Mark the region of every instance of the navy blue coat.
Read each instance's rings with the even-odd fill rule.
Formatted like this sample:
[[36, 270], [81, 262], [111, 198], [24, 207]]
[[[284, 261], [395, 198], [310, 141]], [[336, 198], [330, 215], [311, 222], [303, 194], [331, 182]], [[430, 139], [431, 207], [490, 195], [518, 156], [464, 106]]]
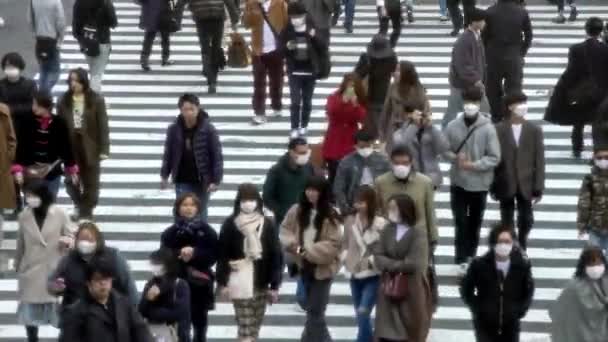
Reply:
[[160, 30], [160, 23], [161, 15], [167, 13], [168, 9], [168, 0], [138, 0], [138, 2], [141, 6], [141, 12], [140, 17], [139, 28], [145, 31], [153, 31], [155, 32]]
[[[198, 122], [196, 131], [193, 140], [193, 147], [200, 183], [206, 186], [210, 184], [220, 185], [223, 177], [223, 157], [221, 144], [218, 133], [214, 126], [210, 123], [209, 116], [205, 111], [201, 110], [198, 116]], [[174, 178], [178, 173], [182, 157], [184, 145], [184, 120], [180, 114], [168, 128], [166, 136], [161, 172], [162, 179], [168, 179], [170, 175]]]

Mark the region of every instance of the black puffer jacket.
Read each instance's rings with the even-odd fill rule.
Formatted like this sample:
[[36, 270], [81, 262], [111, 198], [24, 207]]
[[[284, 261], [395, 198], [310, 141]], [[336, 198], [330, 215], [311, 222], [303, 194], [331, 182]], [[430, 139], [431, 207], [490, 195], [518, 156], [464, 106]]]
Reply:
[[72, 34], [78, 40], [82, 39], [83, 30], [86, 25], [90, 25], [96, 27], [98, 31], [98, 37], [100, 44], [109, 44], [111, 41], [110, 37], [111, 37], [110, 29], [116, 28], [118, 24], [117, 18], [113, 2], [113, 0], [77, 0], [74, 4], [73, 11]]

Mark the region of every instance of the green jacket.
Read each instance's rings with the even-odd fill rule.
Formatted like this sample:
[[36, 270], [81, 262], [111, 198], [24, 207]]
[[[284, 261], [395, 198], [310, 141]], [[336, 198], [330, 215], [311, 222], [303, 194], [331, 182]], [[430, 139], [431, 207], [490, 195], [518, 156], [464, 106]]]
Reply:
[[301, 167], [295, 167], [291, 165], [289, 160], [290, 156], [286, 153], [268, 171], [263, 188], [263, 200], [266, 207], [273, 211], [277, 225], [281, 224], [287, 212], [293, 204], [297, 203], [300, 195], [303, 193], [307, 181], [314, 173], [313, 167], [310, 163]]
[[579, 231], [586, 231], [590, 230], [604, 235], [608, 235], [608, 171], [601, 170], [594, 166], [591, 173], [585, 176], [583, 180], [579, 195], [577, 215], [577, 227]]

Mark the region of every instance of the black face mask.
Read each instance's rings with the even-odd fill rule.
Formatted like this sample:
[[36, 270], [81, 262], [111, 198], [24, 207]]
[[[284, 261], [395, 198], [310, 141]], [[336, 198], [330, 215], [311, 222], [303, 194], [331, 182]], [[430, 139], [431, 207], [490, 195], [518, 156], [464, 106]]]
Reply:
[[465, 116], [464, 119], [466, 125], [469, 126], [475, 123], [477, 120], [479, 116], [479, 114], [474, 115], [476, 116], [470, 117]]

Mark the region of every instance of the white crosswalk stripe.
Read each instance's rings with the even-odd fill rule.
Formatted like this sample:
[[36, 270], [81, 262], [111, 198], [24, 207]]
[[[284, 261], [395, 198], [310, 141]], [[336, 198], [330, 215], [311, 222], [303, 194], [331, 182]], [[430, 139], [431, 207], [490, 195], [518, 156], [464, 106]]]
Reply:
[[[104, 83], [104, 93], [109, 107], [112, 157], [103, 163], [101, 200], [96, 213], [110, 245], [120, 248], [128, 258], [141, 290], [148, 273], [146, 261], [147, 253], [158, 247], [159, 234], [170, 224], [173, 191], [159, 191], [159, 169], [165, 130], [177, 114], [176, 103], [178, 95], [186, 91], [201, 94], [201, 101], [220, 132], [225, 156], [225, 179], [220, 191], [210, 201], [210, 221], [216, 229], [230, 212], [237, 185], [245, 181], [262, 185], [267, 170], [284, 151], [288, 132], [288, 87], [284, 91], [284, 116], [259, 127], [250, 127], [252, 82], [251, 69], [228, 69], [219, 75], [218, 95], [208, 96], [200, 71], [200, 52], [194, 26], [187, 13], [184, 23], [184, 30], [172, 37], [172, 58], [178, 63], [168, 68], [160, 68], [160, 46], [155, 46], [151, 59], [152, 73], [140, 72], [139, 55], [143, 34], [138, 28], [139, 8], [129, 0], [115, 0], [120, 25], [112, 34], [113, 48]], [[535, 207], [536, 225], [530, 236], [529, 255], [533, 263], [537, 289], [534, 303], [522, 326], [522, 342], [546, 337], [550, 321], [547, 311], [567, 279], [571, 277], [582, 243], [576, 239], [575, 229], [577, 192], [583, 175], [589, 171], [589, 165], [570, 159], [569, 128], [544, 125], [547, 159], [547, 189], [543, 202]], [[582, 40], [584, 19], [563, 25], [550, 23], [556, 12], [552, 6], [529, 6], [536, 39], [526, 59], [524, 88], [530, 99], [530, 120], [541, 121], [548, 93], [565, 66], [568, 46]], [[447, 104], [448, 89], [447, 74], [453, 38], [447, 36], [451, 25], [439, 22], [436, 5], [416, 6], [416, 23], [405, 26], [397, 50], [400, 58], [413, 61], [430, 96], [435, 120], [440, 120]], [[452, 265], [454, 232], [446, 189], [450, 182], [447, 178], [436, 199], [440, 238], [437, 256], [441, 305], [434, 318], [430, 341], [473, 341], [470, 315], [459, 298], [455, 270]], [[331, 78], [316, 85], [310, 134], [318, 141], [326, 125], [323, 110], [326, 98], [336, 87], [343, 73], [351, 71], [365, 45], [377, 30], [376, 10], [370, 1], [357, 5], [355, 33], [347, 36], [340, 26], [333, 29], [331, 46], [333, 66]], [[281, 303], [269, 308], [261, 334], [261, 341], [296, 341], [303, 326], [304, 315], [292, 309], [295, 291], [294, 281], [287, 279], [283, 286]], [[348, 284], [341, 275], [333, 285], [327, 317], [335, 341], [352, 341], [357, 331]], [[25, 330], [16, 324], [16, 279], [0, 279], [0, 341], [24, 339]], [[232, 307], [222, 302], [212, 314], [209, 332], [210, 341], [233, 341], [236, 333]], [[69, 32], [62, 47], [62, 81], [69, 69], [86, 65], [74, 39]], [[582, 16], [608, 16], [608, 6], [580, 6]], [[5, 249], [14, 249], [16, 225], [11, 221], [6, 229]], [[490, 202], [485, 218], [488, 223], [500, 218], [496, 203]], [[52, 339], [57, 335], [57, 330], [44, 326], [40, 337]], [[71, 211], [69, 199], [62, 189], [59, 198], [60, 204]], [[60, 82], [55, 89], [56, 96], [66, 90], [66, 84]], [[482, 239], [487, 238], [487, 229], [483, 228]]]

